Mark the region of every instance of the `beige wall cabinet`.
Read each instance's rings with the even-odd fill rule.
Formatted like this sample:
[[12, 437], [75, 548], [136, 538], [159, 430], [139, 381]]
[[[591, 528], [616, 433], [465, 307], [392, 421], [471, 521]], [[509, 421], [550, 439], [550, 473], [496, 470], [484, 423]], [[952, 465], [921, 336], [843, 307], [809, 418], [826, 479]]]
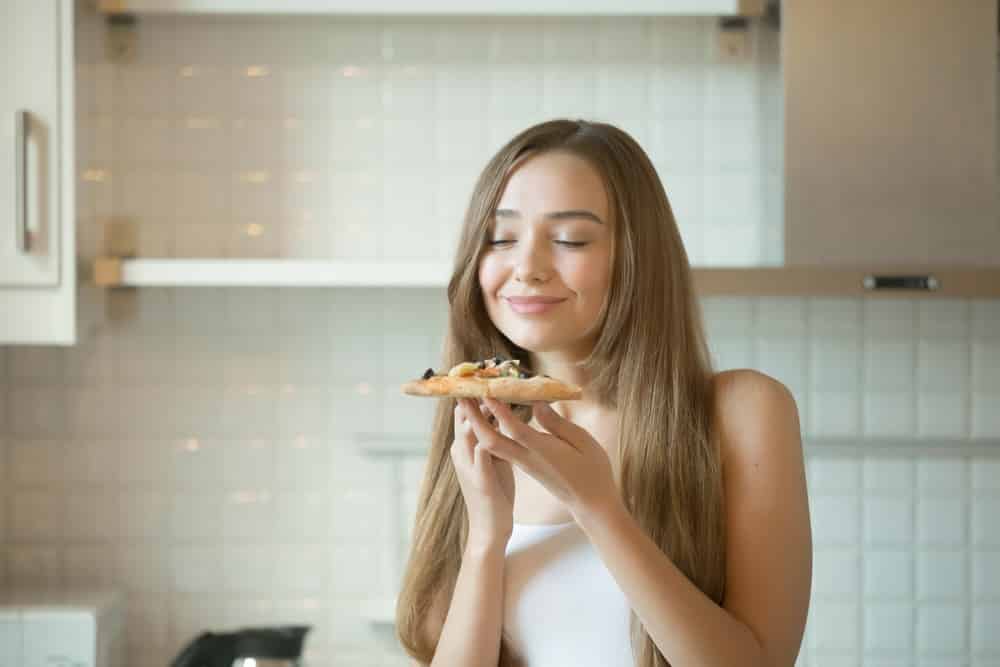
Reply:
[[793, 0], [782, 4], [781, 42], [785, 105], [784, 202], [786, 266], [831, 269], [867, 267], [877, 271], [912, 273], [938, 269], [981, 270], [983, 280], [996, 280], [1000, 266], [1000, 217], [997, 204], [997, 0], [915, 3], [905, 0]]
[[73, 4], [71, 0], [8, 0], [0, 4], [0, 76], [5, 83], [0, 89], [0, 344], [73, 344], [75, 340], [75, 272], [73, 110]]
[[784, 106], [782, 123], [783, 259], [780, 266], [752, 268], [695, 268], [696, 281], [701, 294], [843, 296], [952, 296], [1000, 298], [1000, 210], [997, 199], [997, 0], [915, 3], [905, 0], [789, 0], [781, 4], [780, 55]]

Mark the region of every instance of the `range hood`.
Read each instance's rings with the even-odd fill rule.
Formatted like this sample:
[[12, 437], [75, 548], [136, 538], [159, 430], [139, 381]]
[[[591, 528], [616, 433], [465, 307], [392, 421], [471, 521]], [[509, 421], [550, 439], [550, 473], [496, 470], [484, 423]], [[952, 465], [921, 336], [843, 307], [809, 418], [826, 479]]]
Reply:
[[785, 264], [817, 267], [856, 264], [916, 266], [1000, 267], [1000, 220], [997, 203], [997, 0], [914, 2], [910, 0], [788, 0], [781, 8], [781, 56], [784, 92]]
[[318, 14], [375, 15], [388, 14], [413, 16], [436, 15], [482, 16], [486, 15], [579, 16], [691, 15], [714, 16], [762, 16], [766, 0], [115, 0], [99, 0], [99, 9], [107, 13], [160, 14]]

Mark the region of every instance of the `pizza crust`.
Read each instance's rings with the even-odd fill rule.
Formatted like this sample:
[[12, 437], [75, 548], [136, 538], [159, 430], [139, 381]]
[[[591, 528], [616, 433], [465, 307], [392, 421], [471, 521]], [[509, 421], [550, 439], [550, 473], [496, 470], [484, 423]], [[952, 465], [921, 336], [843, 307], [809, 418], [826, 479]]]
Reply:
[[582, 399], [582, 388], [549, 377], [539, 376], [524, 379], [512, 377], [486, 378], [449, 376], [434, 376], [425, 380], [417, 380], [406, 383], [402, 387], [403, 392], [410, 395], [434, 397], [475, 398], [489, 397], [509, 403], [528, 403], [536, 401], [546, 402]]

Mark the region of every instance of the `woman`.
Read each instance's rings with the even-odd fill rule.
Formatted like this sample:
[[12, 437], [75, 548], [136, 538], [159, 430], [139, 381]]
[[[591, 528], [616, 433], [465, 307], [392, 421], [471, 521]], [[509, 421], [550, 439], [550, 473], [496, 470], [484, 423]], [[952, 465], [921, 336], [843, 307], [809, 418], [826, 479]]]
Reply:
[[491, 158], [473, 192], [448, 290], [450, 313], [443, 368], [496, 355], [519, 359], [525, 367], [584, 387], [582, 401], [534, 405], [530, 415], [492, 400], [441, 400], [417, 512], [412, 550], [397, 608], [397, 631], [404, 648], [420, 664], [439, 666], [613, 667], [675, 665], [793, 666], [798, 653], [807, 614], [811, 576], [811, 537], [796, 403], [783, 384], [750, 369], [712, 373], [689, 264], [665, 192], [646, 154], [629, 135], [607, 124], [559, 120], [542, 123], [519, 134]]

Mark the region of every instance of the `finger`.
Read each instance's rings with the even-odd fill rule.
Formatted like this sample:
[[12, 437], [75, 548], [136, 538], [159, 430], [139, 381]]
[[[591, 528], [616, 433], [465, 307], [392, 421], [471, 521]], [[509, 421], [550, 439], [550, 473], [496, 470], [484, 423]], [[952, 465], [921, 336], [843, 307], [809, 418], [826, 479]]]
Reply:
[[507, 438], [502, 437], [480, 442], [477, 450], [495, 457], [501, 461], [518, 466], [530, 474], [537, 470], [537, 461], [531, 456], [532, 452], [523, 446]]
[[470, 399], [462, 399], [469, 402], [465, 406], [465, 413], [468, 420], [475, 430], [477, 426], [481, 427], [485, 426], [490, 428], [488, 417], [488, 410], [484, 404], [478, 401], [473, 401]]
[[473, 465], [483, 484], [483, 488], [488, 491], [492, 491], [496, 482], [496, 477], [492, 470], [490, 454], [481, 447], [476, 447], [473, 457]]
[[455, 447], [459, 449], [465, 460], [471, 462], [471, 450], [475, 445], [475, 439], [470, 426], [466, 417], [467, 407], [457, 403], [455, 410], [454, 431], [454, 437]]
[[586, 430], [561, 416], [546, 402], [533, 402], [533, 415], [540, 425], [544, 427], [548, 432], [571, 445], [575, 448], [579, 448], [586, 443], [590, 442], [591, 437]]
[[513, 412], [510, 407], [502, 402], [492, 398], [485, 398], [484, 403], [496, 418], [498, 424], [506, 435], [514, 440], [524, 444], [528, 445], [537, 434], [535, 430], [521, 421]]
[[465, 398], [457, 399], [457, 405], [461, 407], [461, 412], [463, 421], [468, 420], [469, 415], [477, 410], [489, 423], [494, 423], [495, 419], [487, 406], [481, 400]]
[[533, 469], [535, 465], [532, 451], [521, 444], [505, 436], [492, 427], [480, 413], [471, 416], [470, 421], [478, 442], [478, 447], [484, 449], [491, 454], [510, 463], [516, 464], [527, 470]]

